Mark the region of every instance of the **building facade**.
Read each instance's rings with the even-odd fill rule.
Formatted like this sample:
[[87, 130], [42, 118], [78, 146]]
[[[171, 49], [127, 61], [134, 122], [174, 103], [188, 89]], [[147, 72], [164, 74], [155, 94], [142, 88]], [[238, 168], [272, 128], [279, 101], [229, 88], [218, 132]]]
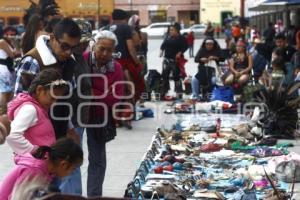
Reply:
[[29, 7], [30, 3], [28, 0], [13, 0], [15, 1], [0, 0], [0, 20], [1, 24], [8, 25], [15, 25], [23, 22], [23, 18], [25, 9]]
[[[246, 6], [249, 11], [247, 15], [250, 19], [250, 23], [257, 26], [261, 31], [265, 30], [265, 29], [271, 21], [274, 24], [279, 21], [279, 20], [283, 22], [283, 24], [284, 28], [288, 28], [290, 26], [300, 27], [300, 1], [293, 1], [283, 0], [279, 2], [273, 1], [272, 3], [270, 0], [269, 5], [262, 0], [255, 0], [255, 2], [252, 1], [254, 0], [246, 0]], [[289, 3], [292, 2], [292, 4]], [[264, 4], [264, 6], [261, 5]]]
[[[76, 18], [84, 18], [89, 20], [94, 27], [98, 19], [99, 15], [100, 21], [104, 18], [110, 17], [114, 7], [114, 0], [56, 0], [56, 1], [60, 8], [60, 12], [62, 16]], [[0, 0], [0, 21], [5, 25], [13, 25], [23, 23], [23, 18], [25, 11], [30, 5], [29, 0], [10, 0], [12, 1], [4, 0]], [[34, 2], [38, 2], [38, 0], [34, 0]]]
[[259, 14], [262, 12], [253, 11], [249, 10], [250, 8], [258, 6], [260, 4], [266, 0], [245, 0], [245, 16], [247, 17], [251, 17], [255, 15]]
[[223, 25], [224, 19], [234, 16], [243, 16], [244, 11], [243, 9], [244, 1], [242, 0], [201, 0], [200, 3], [200, 8], [199, 13], [201, 22], [206, 23], [209, 21], [215, 24], [219, 24]]
[[162, 1], [144, 0], [115, 0], [115, 8], [123, 9], [132, 13], [140, 15], [141, 21], [141, 25], [145, 26], [151, 23], [158, 22], [172, 21], [173, 22], [175, 21], [189, 25], [199, 22], [199, 5], [200, 7], [199, 0], [166, 0]]
[[86, 19], [90, 21], [93, 27], [97, 27], [98, 21], [98, 16], [100, 24], [102, 19], [111, 18], [111, 15], [114, 8], [114, 1], [112, 0], [56, 0], [56, 1], [60, 7], [60, 11], [63, 16], [67, 17], [78, 18], [82, 18]]

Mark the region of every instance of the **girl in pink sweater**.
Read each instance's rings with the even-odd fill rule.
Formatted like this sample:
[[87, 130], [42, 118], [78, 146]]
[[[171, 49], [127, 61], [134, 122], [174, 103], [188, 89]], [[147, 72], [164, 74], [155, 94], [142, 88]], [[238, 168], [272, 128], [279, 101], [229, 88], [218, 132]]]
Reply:
[[25, 180], [31, 179], [37, 176], [45, 177], [50, 182], [53, 177], [57, 177], [61, 178], [69, 175], [74, 169], [82, 164], [83, 160], [83, 152], [80, 146], [71, 139], [68, 138], [58, 139], [58, 141], [50, 147], [48, 146], [42, 146], [37, 149], [33, 155], [29, 153], [16, 157], [15, 161], [16, 165], [14, 169], [5, 177], [0, 187], [0, 200], [7, 200], [11, 199], [13, 189], [19, 185]]
[[21, 93], [17, 95], [15, 99], [10, 102], [8, 106], [8, 118], [12, 121], [10, 134], [6, 138], [7, 142], [16, 154], [20, 155], [33, 152], [40, 146], [51, 146], [55, 141], [55, 133], [48, 115], [49, 110], [51, 105], [55, 102], [57, 97], [63, 95], [67, 86], [66, 82], [62, 80], [59, 72], [53, 69], [46, 69], [41, 72], [32, 82], [30, 87], [27, 93]]

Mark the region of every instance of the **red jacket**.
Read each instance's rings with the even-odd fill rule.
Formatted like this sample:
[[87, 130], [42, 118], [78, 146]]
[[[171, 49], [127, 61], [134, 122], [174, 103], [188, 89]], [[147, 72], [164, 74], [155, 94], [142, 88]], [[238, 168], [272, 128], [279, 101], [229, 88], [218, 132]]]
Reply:
[[195, 38], [193, 34], [189, 33], [187, 36], [187, 41], [188, 45], [193, 45], [194, 43]]

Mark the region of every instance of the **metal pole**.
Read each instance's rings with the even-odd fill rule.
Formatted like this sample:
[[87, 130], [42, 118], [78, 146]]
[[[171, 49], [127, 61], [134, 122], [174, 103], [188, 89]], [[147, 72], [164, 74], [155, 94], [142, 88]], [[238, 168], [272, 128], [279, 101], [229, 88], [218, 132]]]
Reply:
[[133, 4], [132, 0], [130, 0], [130, 15], [134, 14], [132, 12]]
[[101, 28], [100, 27], [100, 0], [98, 0], [97, 13], [97, 29]]
[[245, 3], [245, 1], [244, 0], [240, 0], [240, 15], [243, 19], [244, 15]]

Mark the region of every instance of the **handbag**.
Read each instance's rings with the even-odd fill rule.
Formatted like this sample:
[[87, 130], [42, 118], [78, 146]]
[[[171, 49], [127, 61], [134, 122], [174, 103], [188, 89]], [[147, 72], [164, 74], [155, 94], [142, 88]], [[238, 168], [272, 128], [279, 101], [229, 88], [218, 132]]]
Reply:
[[[109, 108], [107, 114], [108, 114], [107, 119], [107, 123], [102, 127], [88, 128], [92, 130], [93, 134], [95, 134], [96, 137], [95, 137], [98, 142], [102, 142], [105, 143], [110, 141], [114, 139], [116, 135], [117, 135], [115, 122], [113, 118], [112, 110], [113, 109]], [[90, 109], [91, 114], [90, 123], [91, 124], [100, 124], [104, 121], [104, 117], [102, 116], [96, 115], [96, 109]]]
[[8, 66], [7, 67], [7, 68], [10, 72], [14, 72], [15, 71], [14, 68], [14, 60], [12, 58], [8, 57], [5, 59], [0, 59], [0, 64]]
[[218, 66], [216, 61], [212, 60], [210, 60], [206, 65], [205, 63], [205, 67], [207, 67], [212, 68], [215, 75], [216, 81], [216, 85], [221, 86], [223, 86], [224, 85], [222, 79], [223, 73], [219, 66]]

